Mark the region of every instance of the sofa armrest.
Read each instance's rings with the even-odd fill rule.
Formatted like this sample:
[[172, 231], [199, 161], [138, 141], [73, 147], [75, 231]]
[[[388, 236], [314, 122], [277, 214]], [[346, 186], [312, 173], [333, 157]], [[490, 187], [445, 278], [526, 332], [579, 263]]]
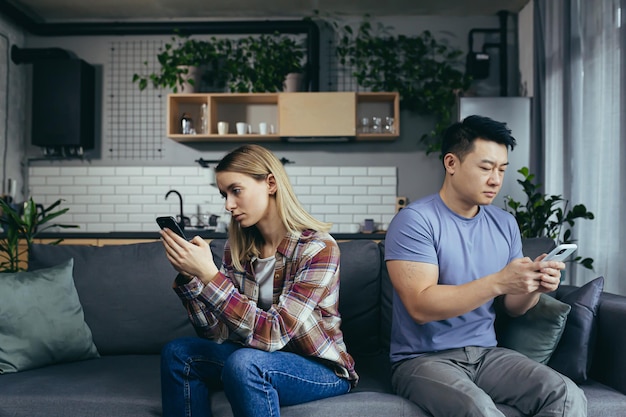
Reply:
[[597, 337], [590, 374], [593, 379], [626, 394], [626, 334], [623, 330], [623, 326], [626, 321], [626, 297], [609, 293], [602, 293], [597, 316]]

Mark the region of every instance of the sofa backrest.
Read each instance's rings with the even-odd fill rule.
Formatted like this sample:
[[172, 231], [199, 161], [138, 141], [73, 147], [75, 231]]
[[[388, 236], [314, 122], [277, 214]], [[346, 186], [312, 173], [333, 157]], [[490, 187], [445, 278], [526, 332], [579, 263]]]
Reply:
[[70, 258], [74, 258], [74, 280], [86, 321], [92, 332], [94, 343], [101, 355], [122, 354], [158, 354], [165, 343], [178, 337], [195, 335], [195, 331], [189, 322], [184, 308], [172, 289], [172, 285], [176, 272], [167, 259], [163, 245], [160, 241], [146, 243], [97, 247], [84, 245], [33, 245], [29, 257], [29, 269], [33, 270], [57, 265]]

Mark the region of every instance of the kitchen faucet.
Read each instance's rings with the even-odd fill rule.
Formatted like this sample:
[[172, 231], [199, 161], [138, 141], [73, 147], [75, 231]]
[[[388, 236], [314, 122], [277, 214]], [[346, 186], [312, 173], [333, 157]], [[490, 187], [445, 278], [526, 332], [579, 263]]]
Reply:
[[176, 190], [171, 189], [173, 190], [168, 191], [165, 196], [165, 199], [167, 199], [169, 195], [173, 193], [177, 195], [179, 199], [180, 207], [180, 213], [178, 217], [178, 223], [182, 230], [184, 230], [186, 225], [190, 224], [190, 220], [189, 218], [184, 216], [183, 211], [183, 199], [181, 193]]

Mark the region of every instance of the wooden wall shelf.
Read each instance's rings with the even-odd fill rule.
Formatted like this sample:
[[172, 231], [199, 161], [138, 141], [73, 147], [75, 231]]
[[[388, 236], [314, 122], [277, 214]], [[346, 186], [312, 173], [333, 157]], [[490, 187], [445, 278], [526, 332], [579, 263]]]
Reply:
[[[167, 101], [167, 137], [179, 142], [252, 142], [275, 141], [297, 138], [350, 138], [357, 141], [385, 141], [398, 139], [400, 133], [399, 106], [399, 93], [308, 92], [306, 93], [269, 93], [169, 94]], [[183, 113], [189, 114], [194, 123], [196, 134], [182, 134], [181, 120]], [[238, 121], [251, 125], [247, 134], [237, 135], [235, 126]], [[219, 135], [217, 126], [219, 121], [229, 122], [229, 130], [227, 134]], [[266, 123], [268, 127], [268, 134], [260, 134], [259, 123]], [[374, 116], [381, 119], [380, 128], [375, 129], [372, 123]], [[385, 129], [385, 118], [392, 118], [391, 129]], [[202, 107], [206, 107], [204, 125]], [[366, 117], [369, 125], [364, 126], [363, 121]]]

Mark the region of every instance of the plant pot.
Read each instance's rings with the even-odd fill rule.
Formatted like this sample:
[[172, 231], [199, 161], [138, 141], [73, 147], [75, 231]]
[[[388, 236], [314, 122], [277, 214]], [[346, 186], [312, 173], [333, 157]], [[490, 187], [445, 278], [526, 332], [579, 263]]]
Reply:
[[[196, 66], [179, 66], [176, 68], [182, 69], [186, 69], [187, 73], [180, 75], [183, 81], [179, 84], [177, 86], [178, 93], [183, 93], [188, 94], [196, 92], [200, 82], [200, 69]], [[193, 80], [193, 85], [187, 81], [189, 80]]]
[[288, 73], [283, 84], [283, 92], [297, 92], [302, 91], [303, 78], [304, 78], [302, 73]]

